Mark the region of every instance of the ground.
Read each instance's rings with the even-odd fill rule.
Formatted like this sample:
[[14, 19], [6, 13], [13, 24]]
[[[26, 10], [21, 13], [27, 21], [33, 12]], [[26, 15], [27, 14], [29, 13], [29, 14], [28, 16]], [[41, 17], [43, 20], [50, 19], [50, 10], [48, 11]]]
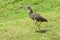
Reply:
[[[29, 1], [25, 0], [0, 0], [0, 40], [60, 40], [60, 0], [48, 0], [50, 1], [46, 0], [27, 0]], [[46, 32], [41, 31], [43, 32], [35, 32], [35, 28], [38, 26], [35, 26], [35, 22], [31, 19], [29, 18], [27, 10], [21, 9], [17, 9], [22, 6], [28, 5], [29, 4], [30, 5], [34, 12], [36, 12], [44, 17], [48, 20], [48, 22], [42, 23], [41, 24], [41, 30], [45, 30]]]

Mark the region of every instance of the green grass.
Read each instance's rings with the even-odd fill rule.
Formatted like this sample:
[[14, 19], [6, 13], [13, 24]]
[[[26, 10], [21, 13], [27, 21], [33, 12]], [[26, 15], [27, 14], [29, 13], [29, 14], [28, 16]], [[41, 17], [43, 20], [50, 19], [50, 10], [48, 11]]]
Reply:
[[[25, 0], [11, 0], [13, 1], [7, 0], [0, 0], [0, 40], [60, 40], [60, 0], [27, 0], [29, 1]], [[49, 30], [45, 33], [41, 33], [35, 32], [36, 25], [35, 27], [34, 21], [29, 18], [27, 10], [21, 9], [15, 10], [18, 8], [22, 6], [28, 5], [29, 4], [30, 5], [33, 10], [33, 11], [38, 13], [44, 17], [49, 21], [45, 23], [43, 23], [41, 25], [41, 29], [44, 30]]]

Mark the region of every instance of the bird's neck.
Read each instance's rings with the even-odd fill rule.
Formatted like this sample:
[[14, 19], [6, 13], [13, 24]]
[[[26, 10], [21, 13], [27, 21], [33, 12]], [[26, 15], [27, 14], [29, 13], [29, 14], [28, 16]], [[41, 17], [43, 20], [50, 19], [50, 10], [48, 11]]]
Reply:
[[29, 15], [30, 14], [34, 13], [33, 12], [31, 8], [29, 9], [28, 10]]

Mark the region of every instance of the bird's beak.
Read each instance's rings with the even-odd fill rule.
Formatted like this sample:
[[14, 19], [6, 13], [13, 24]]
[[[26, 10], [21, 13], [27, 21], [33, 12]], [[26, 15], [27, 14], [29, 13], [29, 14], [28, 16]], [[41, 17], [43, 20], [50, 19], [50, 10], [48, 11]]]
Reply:
[[23, 6], [16, 9], [17, 10], [18, 10], [22, 8], [24, 8], [25, 10], [26, 6]]
[[23, 8], [25, 7], [21, 7], [19, 8]]
[[18, 10], [24, 7], [19, 7], [15, 10]]
[[19, 7], [22, 8], [26, 8], [26, 6], [21, 6], [23, 7]]
[[19, 8], [23, 8], [25, 11], [26, 7], [27, 6], [23, 6]]
[[19, 7], [18, 9], [25, 8], [23, 7]]

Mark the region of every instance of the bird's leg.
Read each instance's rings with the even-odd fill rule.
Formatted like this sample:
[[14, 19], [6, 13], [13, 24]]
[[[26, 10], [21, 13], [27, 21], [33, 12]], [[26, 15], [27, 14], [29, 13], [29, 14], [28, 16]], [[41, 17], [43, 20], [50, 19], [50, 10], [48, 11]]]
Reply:
[[[36, 25], [36, 30], [38, 31], [40, 31], [40, 26], [37, 21], [35, 21]], [[38, 30], [37, 29], [38, 27]]]
[[41, 30], [40, 25], [42, 23], [39, 23], [38, 25], [37, 23], [39, 31]]
[[[34, 17], [34, 20], [36, 24], [36, 27], [37, 25], [40, 32], [40, 28], [37, 21], [36, 21]], [[36, 29], [37, 31], [37, 26]]]
[[36, 26], [36, 30], [39, 29], [37, 28], [38, 24], [39, 23], [35, 22]]
[[[37, 26], [37, 23], [34, 17], [35, 26], [36, 25]], [[36, 32], [37, 28], [36, 26], [35, 30]]]
[[40, 31], [39, 29], [40, 32], [41, 30], [41, 25], [40, 27], [41, 23], [40, 21], [39, 26]]
[[35, 31], [37, 30], [37, 24], [36, 20], [34, 21], [36, 26]]

